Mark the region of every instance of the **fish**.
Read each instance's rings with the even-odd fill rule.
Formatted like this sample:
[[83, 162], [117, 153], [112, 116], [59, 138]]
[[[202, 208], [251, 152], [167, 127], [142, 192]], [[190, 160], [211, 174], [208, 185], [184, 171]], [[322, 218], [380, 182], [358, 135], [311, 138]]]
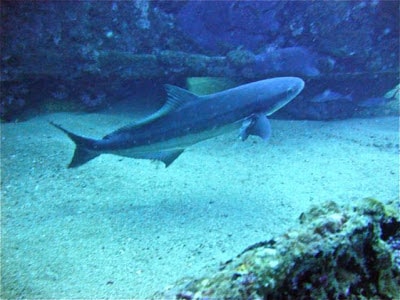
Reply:
[[318, 67], [318, 60], [324, 61], [318, 55], [303, 47], [299, 47], [278, 48], [278, 49], [271, 48], [255, 56], [255, 64], [253, 64], [253, 68], [259, 72], [264, 73], [266, 72], [270, 74], [286, 74], [294, 75], [296, 74], [301, 76], [314, 77], [319, 76], [321, 73]]
[[400, 97], [400, 84], [397, 85], [392, 89], [387, 92], [384, 96], [385, 98], [390, 99], [397, 99], [397, 101]]
[[329, 89], [326, 89], [325, 91], [315, 96], [308, 101], [310, 102], [317, 103], [321, 103], [333, 101], [344, 101], [351, 102], [353, 99], [351, 95], [352, 94], [344, 95], [340, 93], [336, 92], [335, 92]]
[[74, 168], [82, 165], [102, 154], [111, 154], [138, 159], [149, 159], [163, 162], [167, 167], [179, 157], [187, 147], [197, 143], [235, 130], [239, 131], [240, 140], [246, 140], [249, 135], [259, 136], [264, 140], [268, 140], [271, 130], [268, 117], [291, 101], [303, 90], [305, 83], [300, 77], [279, 77], [249, 83], [230, 89], [209, 95], [199, 96], [177, 86], [166, 84], [167, 99], [165, 103], [159, 110], [140, 120], [122, 127], [106, 135], [101, 139], [94, 139], [81, 136], [74, 133], [53, 122], [51, 124], [66, 134], [75, 144], [75, 152], [67, 168]]
[[385, 97], [371, 97], [373, 98], [368, 98], [363, 100], [356, 104], [360, 107], [367, 108], [369, 108], [382, 106], [384, 105], [392, 100]]

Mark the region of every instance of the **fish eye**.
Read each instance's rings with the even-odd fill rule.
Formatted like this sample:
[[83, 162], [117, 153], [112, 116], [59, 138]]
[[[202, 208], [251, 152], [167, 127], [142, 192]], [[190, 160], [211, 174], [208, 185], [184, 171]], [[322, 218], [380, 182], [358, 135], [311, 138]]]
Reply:
[[294, 92], [294, 88], [293, 87], [289, 87], [291, 88], [288, 88], [287, 92], [288, 94], [292, 94]]

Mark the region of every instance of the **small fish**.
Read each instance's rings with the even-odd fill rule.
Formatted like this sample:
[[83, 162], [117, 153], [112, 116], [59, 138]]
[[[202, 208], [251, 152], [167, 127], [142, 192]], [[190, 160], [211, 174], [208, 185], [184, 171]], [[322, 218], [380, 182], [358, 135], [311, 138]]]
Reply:
[[377, 107], [382, 106], [391, 101], [392, 100], [384, 97], [373, 97], [361, 101], [358, 103], [357, 104], [358, 106], [366, 108], [373, 107]]
[[264, 72], [276, 74], [300, 74], [306, 76], [312, 77], [320, 75], [320, 71], [318, 68], [318, 56], [306, 48], [302, 47], [286, 47], [288, 48], [274, 49], [272, 48], [263, 53], [259, 54], [255, 56], [256, 68], [262, 68]]
[[267, 141], [270, 134], [270, 125], [267, 117], [285, 105], [297, 96], [302, 90], [304, 86], [304, 81], [296, 77], [280, 77], [250, 83], [220, 92], [204, 96], [198, 96], [188, 91], [172, 85], [165, 85], [169, 97], [163, 107], [146, 118], [123, 127], [109, 134], [98, 140], [79, 136], [54, 123], [50, 123], [65, 133], [76, 145], [75, 153], [70, 163], [69, 168], [77, 167], [104, 153], [142, 159], [158, 160], [164, 162], [167, 167], [188, 147], [196, 143], [225, 133], [234, 130], [239, 130], [239, 136], [243, 141], [250, 135], [256, 135]]
[[346, 101], [351, 102], [353, 99], [351, 95], [352, 94], [345, 95], [332, 91], [329, 89], [328, 89], [324, 91], [324, 92], [313, 97], [309, 102], [317, 103], [321, 103], [333, 101]]
[[400, 97], [400, 84], [397, 85], [392, 89], [387, 92], [384, 96], [385, 98], [390, 99], [399, 99]]

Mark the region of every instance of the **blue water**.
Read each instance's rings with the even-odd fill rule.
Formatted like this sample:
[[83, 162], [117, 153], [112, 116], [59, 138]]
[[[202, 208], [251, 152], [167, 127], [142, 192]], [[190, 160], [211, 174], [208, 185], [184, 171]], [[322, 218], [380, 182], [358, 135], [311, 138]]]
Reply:
[[[96, 1], [32, 2], [3, 1], [1, 7], [1, 93], [0, 100], [1, 132], [1, 297], [5, 299], [72, 298], [145, 299], [186, 276], [195, 277], [215, 271], [220, 263], [231, 259], [250, 245], [279, 236], [297, 224], [298, 216], [312, 206], [331, 200], [343, 205], [369, 196], [385, 202], [399, 199], [399, 5], [397, 1], [342, 1], [338, 2], [256, 1], [178, 1]], [[303, 91], [289, 103], [270, 116], [271, 134], [268, 143], [253, 135], [242, 143], [236, 130], [190, 146], [167, 169], [162, 162], [103, 154], [77, 168], [67, 169], [76, 147], [66, 135], [49, 124], [54, 122], [81, 136], [99, 139], [117, 129], [142, 119], [158, 110], [168, 99], [163, 84], [171, 84], [203, 95], [264, 79], [288, 76], [301, 77], [305, 83]]]

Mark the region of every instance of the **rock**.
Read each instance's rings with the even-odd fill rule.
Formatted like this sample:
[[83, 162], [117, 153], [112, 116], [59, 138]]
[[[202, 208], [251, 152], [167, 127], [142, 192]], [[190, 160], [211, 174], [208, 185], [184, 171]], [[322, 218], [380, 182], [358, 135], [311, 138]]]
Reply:
[[281, 25], [277, 17], [285, 2], [279, 1], [236, 1], [189, 1], [179, 12], [177, 16], [177, 24], [187, 36], [194, 40], [201, 47], [214, 53], [223, 53], [239, 46], [243, 46], [249, 50], [257, 50], [269, 43], [273, 42], [279, 32]]
[[400, 268], [397, 248], [400, 243], [400, 219], [398, 202], [386, 205], [374, 199], [369, 198], [352, 205], [340, 206], [333, 202], [328, 202], [313, 208], [300, 216], [300, 225], [274, 240], [258, 243], [248, 248], [236, 257], [222, 265], [219, 270], [206, 277], [184, 281], [166, 291], [155, 294], [154, 299], [173, 297], [177, 299], [203, 299], [207, 298], [234, 299], [358, 299], [361, 295], [367, 299], [392, 299], [400, 295]]
[[[330, 119], [353, 117], [354, 109], [347, 103], [342, 107], [334, 103], [308, 106], [307, 99], [326, 89], [342, 91], [344, 95], [350, 93], [357, 101], [381, 95], [398, 82], [399, 66], [399, 11], [397, 1], [349, 1], [328, 3], [317, 1], [182, 1], [175, 2], [139, 0], [135, 1], [18, 1], [4, 0], [0, 11], [2, 23], [2, 42], [0, 46], [0, 79], [2, 91], [0, 98], [0, 116], [5, 120], [12, 120], [25, 110], [33, 108], [42, 99], [49, 99], [52, 93], [60, 93], [57, 87], [48, 90], [47, 86], [66, 86], [71, 99], [82, 99], [91, 104], [100, 102], [104, 93], [106, 101], [116, 101], [121, 87], [128, 81], [149, 81], [160, 83], [182, 84], [187, 77], [228, 77], [240, 81], [252, 81], [277, 76], [300, 76], [308, 82], [301, 96], [306, 96], [303, 104], [297, 99], [277, 113], [293, 118]], [[12, 87], [25, 85], [30, 93], [23, 94]]]

